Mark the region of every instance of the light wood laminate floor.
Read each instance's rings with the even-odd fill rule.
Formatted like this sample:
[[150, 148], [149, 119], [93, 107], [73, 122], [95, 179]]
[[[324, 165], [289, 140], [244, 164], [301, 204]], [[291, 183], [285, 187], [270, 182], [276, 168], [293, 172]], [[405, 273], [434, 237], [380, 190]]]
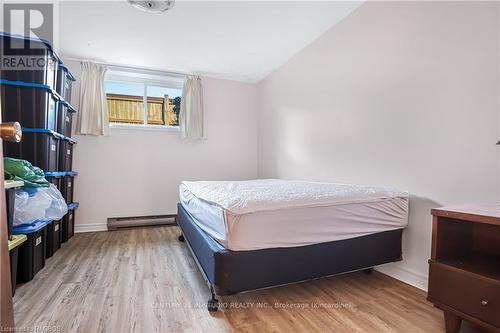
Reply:
[[[370, 275], [359, 272], [297, 284], [220, 298], [226, 309], [211, 315], [206, 309], [209, 292], [185, 244], [177, 241], [178, 227], [158, 227], [94, 233], [77, 234], [46, 262], [45, 268], [29, 283], [18, 287], [14, 300], [16, 325], [21, 328], [48, 327], [59, 332], [232, 332], [405, 332], [444, 332], [442, 313], [425, 300], [424, 292], [376, 272]], [[462, 332], [477, 332], [477, 328], [465, 323]]]

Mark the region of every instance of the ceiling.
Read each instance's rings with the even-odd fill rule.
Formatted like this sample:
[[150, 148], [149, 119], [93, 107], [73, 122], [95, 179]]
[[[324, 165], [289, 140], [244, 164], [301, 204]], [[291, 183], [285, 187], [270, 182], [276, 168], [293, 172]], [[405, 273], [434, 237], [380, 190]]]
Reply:
[[246, 82], [258, 82], [331, 27], [358, 7], [361, 2], [329, 2], [279, 1], [275, 2], [209, 1], [178, 1], [173, 9], [161, 14], [150, 14], [139, 11], [125, 2], [109, 1], [90, 2], [86, 1], [61, 1], [59, 7], [59, 50], [63, 57], [92, 59], [111, 63], [196, 74]]

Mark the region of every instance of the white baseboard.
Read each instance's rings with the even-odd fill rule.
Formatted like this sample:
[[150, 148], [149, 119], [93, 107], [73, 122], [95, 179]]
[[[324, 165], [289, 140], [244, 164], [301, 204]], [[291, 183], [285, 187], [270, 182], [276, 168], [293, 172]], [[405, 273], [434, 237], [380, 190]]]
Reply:
[[418, 288], [422, 290], [427, 291], [428, 277], [427, 275], [407, 268], [402, 266], [401, 263], [393, 263], [389, 264], [376, 267], [375, 269], [380, 272], [387, 275]]
[[75, 233], [95, 232], [102, 231], [108, 231], [107, 226], [107, 224], [99, 223], [95, 223], [91, 224], [76, 224], [75, 227]]

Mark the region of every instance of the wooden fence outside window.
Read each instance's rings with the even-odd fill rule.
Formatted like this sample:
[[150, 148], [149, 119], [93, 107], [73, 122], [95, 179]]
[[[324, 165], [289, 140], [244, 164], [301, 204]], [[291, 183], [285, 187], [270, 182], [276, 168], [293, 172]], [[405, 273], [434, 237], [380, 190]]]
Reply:
[[[109, 122], [132, 124], [144, 124], [144, 111], [143, 96], [139, 96], [115, 94], [107, 94], [107, 101], [109, 117]], [[175, 101], [167, 95], [163, 97], [147, 97], [147, 124], [152, 125], [161, 125], [178, 126], [177, 114], [175, 111]]]

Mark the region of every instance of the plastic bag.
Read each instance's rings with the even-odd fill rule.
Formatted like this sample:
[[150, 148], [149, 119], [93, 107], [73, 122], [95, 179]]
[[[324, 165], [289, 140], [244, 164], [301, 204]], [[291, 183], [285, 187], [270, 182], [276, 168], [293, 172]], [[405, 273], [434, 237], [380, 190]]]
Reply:
[[39, 220], [59, 220], [66, 214], [68, 210], [66, 202], [55, 185], [50, 184], [50, 187], [42, 188], [23, 188], [15, 191], [14, 216], [13, 225], [29, 224]]
[[34, 196], [30, 197], [29, 193], [24, 190], [16, 190], [15, 196], [13, 225], [15, 226], [23, 224], [28, 224], [33, 222], [37, 220], [42, 220], [45, 215], [45, 211], [48, 207], [50, 205], [50, 201], [47, 201], [45, 196], [38, 198]]
[[43, 170], [39, 168], [34, 166], [29, 162], [25, 160], [16, 159], [12, 158], [4, 157], [3, 161], [4, 165], [4, 175], [5, 179], [15, 180], [19, 180], [24, 182], [24, 187], [49, 187], [49, 182], [45, 179]]
[[62, 195], [55, 185], [50, 184], [49, 188], [38, 189], [39, 191], [41, 190], [51, 197], [52, 200], [51, 203], [45, 212], [45, 220], [57, 220], [61, 219], [65, 215], [66, 215], [68, 211], [68, 207]]

